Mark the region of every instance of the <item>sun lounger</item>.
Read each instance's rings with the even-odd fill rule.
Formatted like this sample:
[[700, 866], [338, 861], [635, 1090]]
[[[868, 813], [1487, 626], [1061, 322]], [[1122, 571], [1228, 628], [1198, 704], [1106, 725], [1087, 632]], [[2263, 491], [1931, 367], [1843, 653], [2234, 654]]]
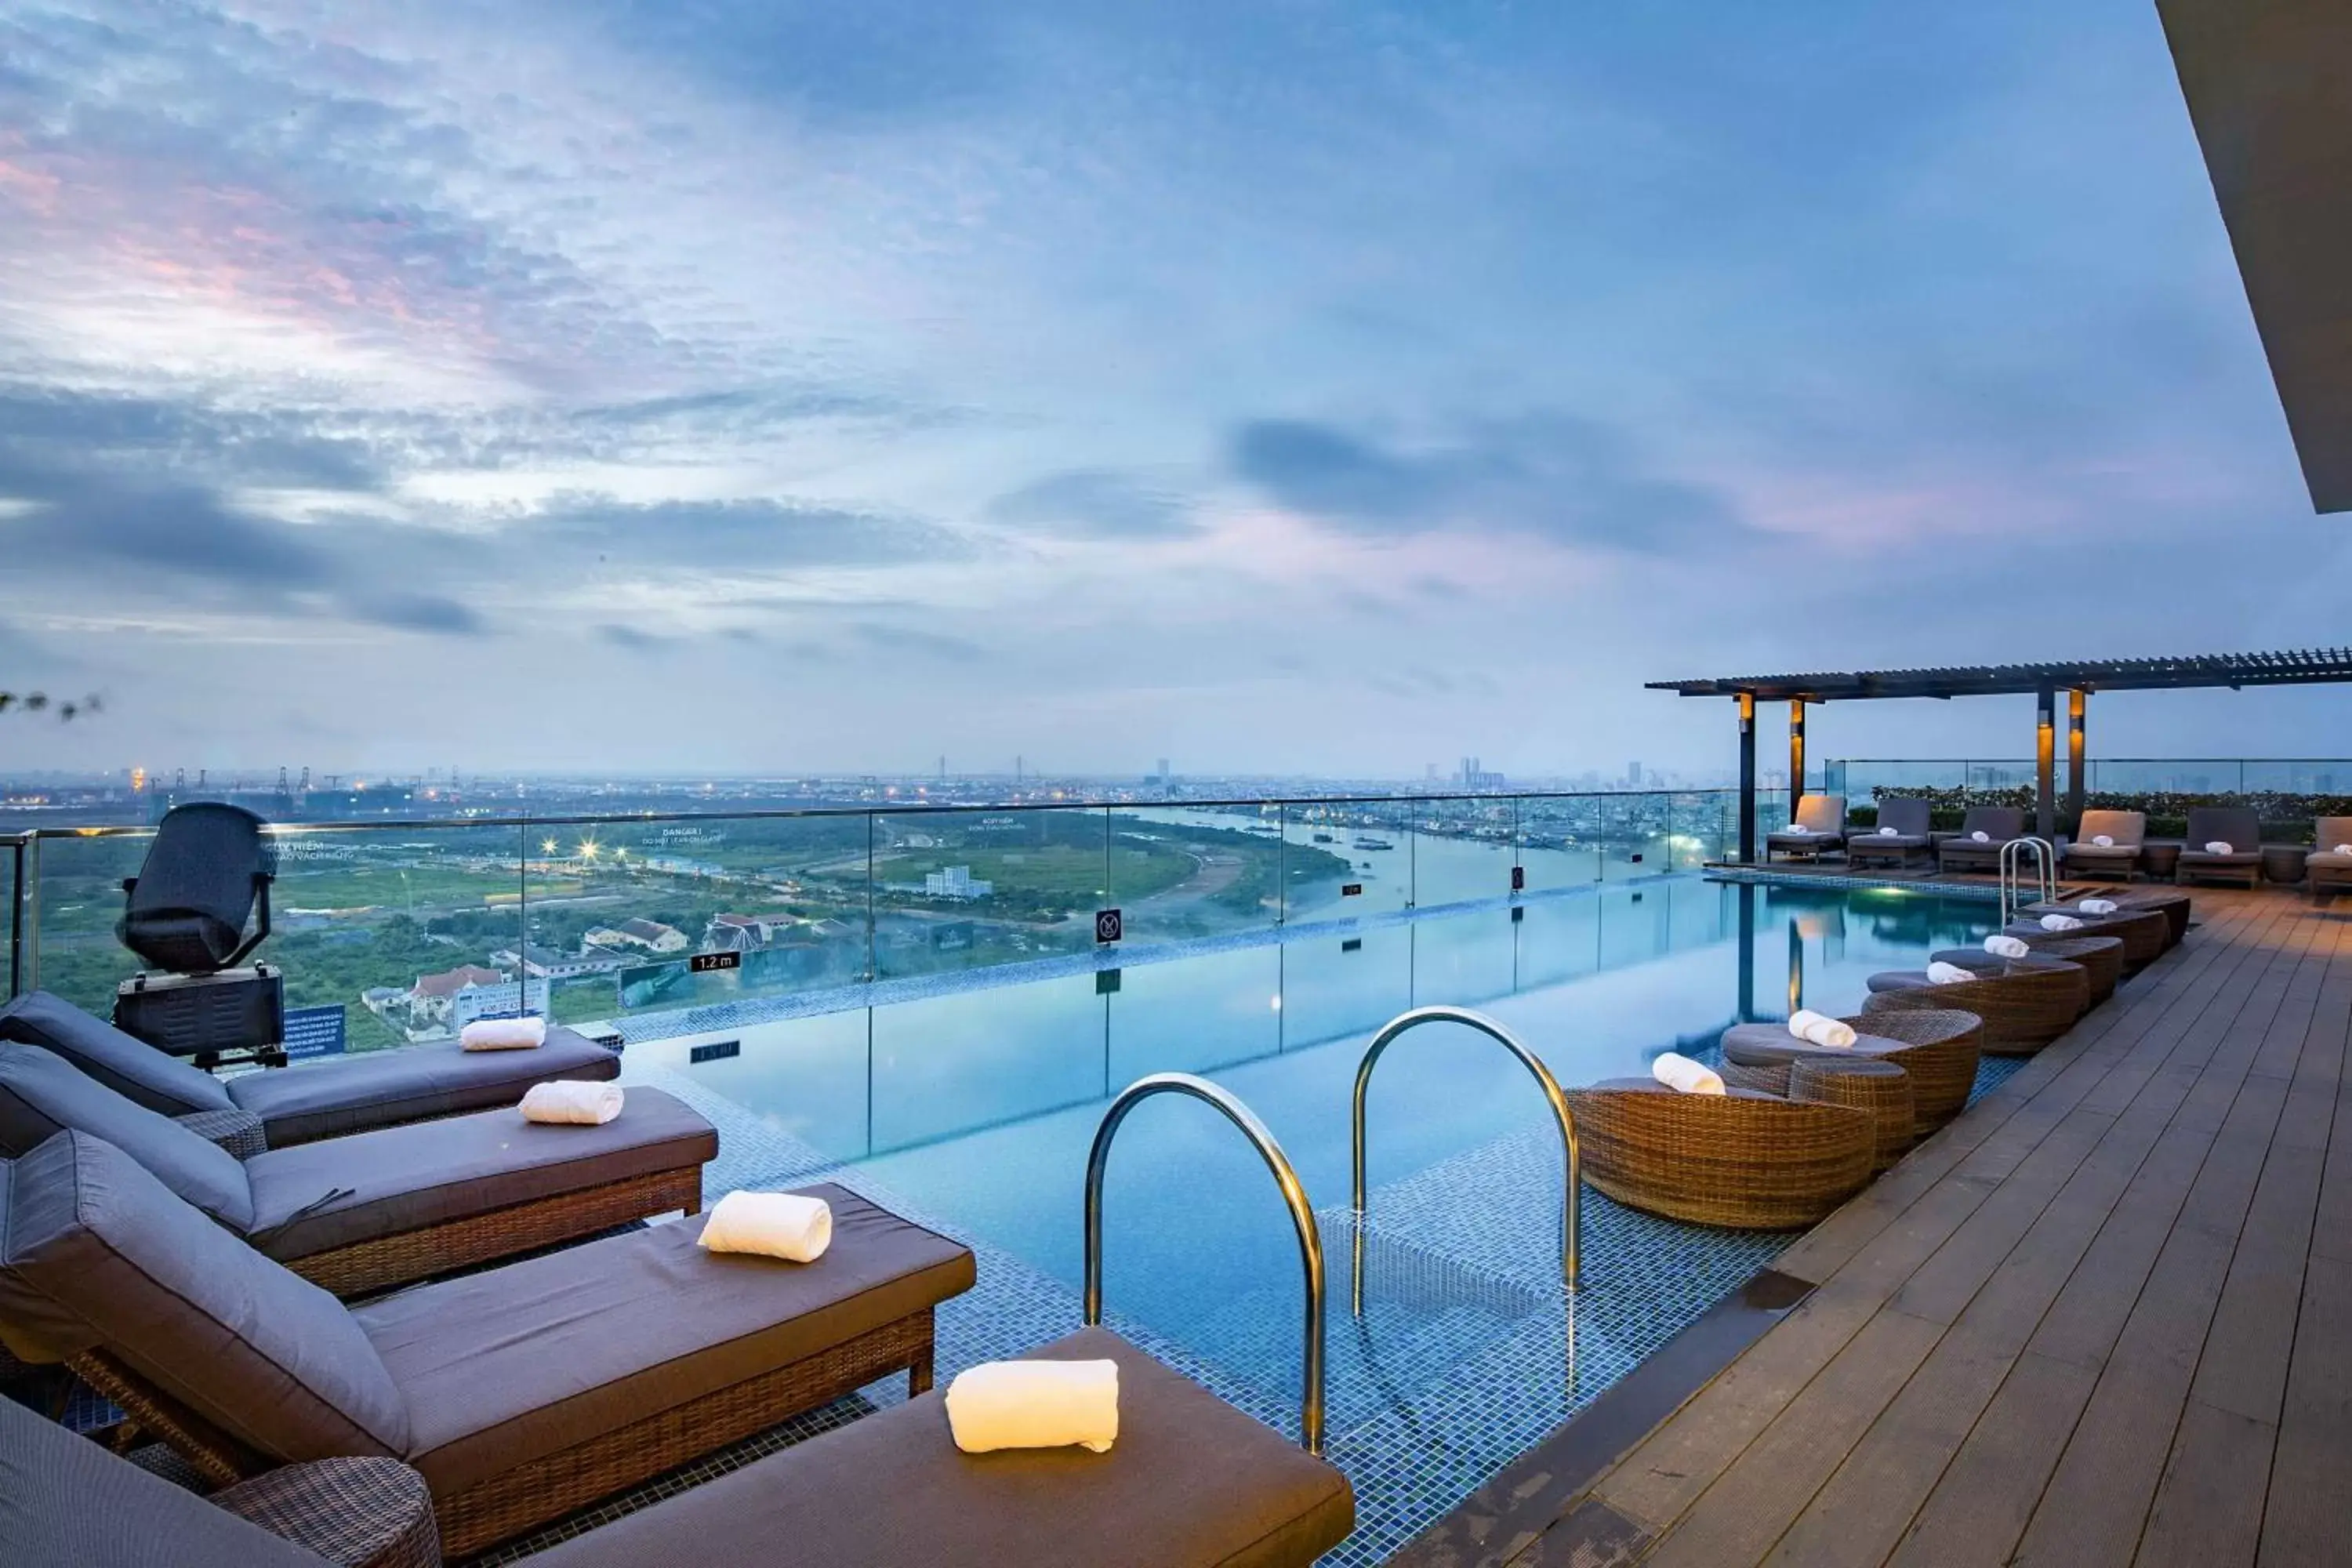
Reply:
[[717, 1132], [698, 1112], [656, 1089], [633, 1089], [624, 1114], [603, 1125], [545, 1126], [529, 1122], [515, 1110], [479, 1112], [236, 1158], [178, 1121], [131, 1102], [36, 1046], [0, 1042], [0, 1154], [22, 1156], [59, 1131], [71, 1128], [106, 1139], [152, 1172], [171, 1190], [264, 1253], [340, 1295], [359, 1295], [590, 1235], [651, 1215], [701, 1206], [701, 1167], [717, 1154]]
[[528, 1050], [465, 1053], [455, 1041], [353, 1056], [293, 1068], [252, 1072], [223, 1081], [129, 1035], [53, 994], [36, 991], [0, 1007], [0, 1038], [42, 1046], [139, 1104], [171, 1117], [240, 1110], [258, 1120], [267, 1145], [273, 1148], [438, 1117], [514, 1105], [533, 1083], [556, 1079], [610, 1080], [619, 1074], [619, 1058], [572, 1030], [551, 1027], [544, 1046]]
[[1845, 798], [1840, 795], [1802, 795], [1793, 815], [1791, 825], [1805, 831], [1796, 832], [1785, 828], [1767, 835], [1766, 856], [1768, 864], [1775, 853], [1815, 856], [1842, 847], [1845, 842]]
[[[1937, 846], [1937, 861], [1940, 871], [1995, 872], [1998, 868], [2002, 846], [2025, 835], [2024, 813], [2020, 807], [1978, 806], [1968, 809], [1958, 833], [1943, 837]], [[1979, 831], [1986, 835], [1982, 841], [1973, 837]]]
[[2352, 888], [2352, 854], [2339, 847], [2352, 843], [2352, 816], [2322, 816], [2315, 821], [2315, 850], [2305, 858], [2307, 888], [2315, 897]]
[[[2138, 866], [2146, 825], [2145, 814], [2136, 811], [2084, 810], [2078, 831], [2061, 852], [2061, 870], [2066, 874], [2128, 883]], [[2095, 841], [2103, 836], [2113, 842], [2103, 846]]]
[[900, 1371], [918, 1393], [930, 1381], [933, 1308], [973, 1283], [971, 1252], [832, 1184], [803, 1189], [834, 1207], [834, 1242], [808, 1265], [703, 1252], [698, 1217], [628, 1232], [348, 1308], [220, 1228], [104, 1140], [69, 1131], [0, 1170], [0, 1338], [26, 1360], [60, 1360], [217, 1482], [297, 1462], [341, 1456], [392, 1456], [425, 1477], [448, 1554], [466, 1557]]
[[1834, 1050], [1792, 1036], [1782, 1023], [1754, 1023], [1733, 1026], [1722, 1037], [1721, 1048], [1727, 1073], [1733, 1068], [1765, 1069], [1778, 1076], [1744, 1083], [1773, 1094], [1788, 1094], [1788, 1068], [1799, 1058], [1885, 1059], [1903, 1068], [1911, 1079], [1915, 1117], [1921, 1136], [1941, 1127], [1964, 1109], [1974, 1086], [1980, 1058], [1981, 1019], [1963, 1010], [1894, 1011], [1842, 1020], [1857, 1032], [1853, 1047]]
[[534, 1555], [534, 1568], [652, 1568], [698, 1563], [803, 1563], [852, 1568], [1306, 1568], [1351, 1532], [1355, 1514], [1349, 1484], [1339, 1471], [1103, 1329], [1089, 1329], [1032, 1352], [1027, 1359], [1115, 1361], [1118, 1366], [1119, 1424], [1116, 1444], [1102, 1455], [1074, 1448], [964, 1455], [954, 1447], [940, 1394], [929, 1394], [821, 1436]]
[[0, 1542], [11, 1564], [110, 1568], [440, 1568], [438, 1538], [421, 1479], [395, 1459], [338, 1459], [286, 1468], [209, 1498], [166, 1480], [86, 1437], [0, 1398]]
[[1929, 804], [1922, 799], [1888, 797], [1879, 801], [1876, 828], [1856, 830], [1848, 835], [1845, 847], [1848, 862], [1858, 867], [1866, 862], [1885, 862], [1900, 867], [1932, 852]]
[[[2250, 888], [2258, 886], [2262, 874], [2259, 816], [2252, 807], [2191, 807], [2188, 816], [2186, 841], [2176, 866], [2175, 880], [2183, 885], [2203, 880], [2236, 882]], [[2230, 847], [2228, 853], [2205, 849], [2208, 843], [2227, 843]]]
[[1846, 1105], [1795, 1100], [1754, 1089], [1733, 1088], [1722, 1095], [1680, 1093], [1649, 1078], [1624, 1078], [1565, 1091], [1580, 1136], [1583, 1181], [1620, 1204], [1667, 1218], [1733, 1228], [1783, 1229], [1815, 1224], [1870, 1181], [1875, 1154], [1876, 1123], [1872, 1112]]

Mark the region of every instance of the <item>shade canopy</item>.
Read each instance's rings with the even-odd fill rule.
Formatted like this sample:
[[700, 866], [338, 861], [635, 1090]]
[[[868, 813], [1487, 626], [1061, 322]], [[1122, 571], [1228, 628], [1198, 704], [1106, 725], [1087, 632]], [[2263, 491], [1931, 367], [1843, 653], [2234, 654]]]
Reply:
[[1649, 688], [1696, 697], [1750, 697], [1759, 700], [1825, 701], [2036, 693], [2045, 690], [2109, 691], [2352, 682], [2352, 647], [2244, 654], [1902, 669], [1725, 677], [1649, 682]]

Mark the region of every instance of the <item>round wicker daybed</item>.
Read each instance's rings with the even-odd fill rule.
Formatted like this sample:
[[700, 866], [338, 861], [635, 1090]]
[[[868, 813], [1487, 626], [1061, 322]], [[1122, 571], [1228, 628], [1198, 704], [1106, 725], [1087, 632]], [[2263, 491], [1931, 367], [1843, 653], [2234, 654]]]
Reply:
[[2036, 955], [2002, 961], [1979, 952], [1974, 956], [2000, 965], [2000, 972], [1973, 980], [1937, 984], [1929, 981], [1925, 971], [1885, 972], [1870, 977], [1863, 1015], [1866, 1025], [1886, 1013], [1958, 1009], [1976, 1014], [1982, 1020], [1981, 1050], [1994, 1055], [2030, 1055], [2042, 1049], [2071, 1027], [2089, 1005], [2089, 976], [2081, 964]]
[[1633, 1209], [1676, 1220], [1741, 1229], [1794, 1229], [1814, 1225], [1867, 1184], [1873, 1175], [1877, 1121], [1870, 1111], [1851, 1106], [1798, 1101], [1755, 1090], [1730, 1089], [1724, 1096], [1681, 1094], [1652, 1079], [1628, 1078], [1565, 1091], [1580, 1134], [1583, 1180], [1603, 1194]]
[[1843, 1021], [1858, 1032], [1854, 1047], [1834, 1051], [1792, 1036], [1779, 1023], [1739, 1024], [1726, 1031], [1721, 1042], [1727, 1082], [1733, 1068], [1759, 1070], [1763, 1078], [1740, 1077], [1742, 1084], [1781, 1095], [1788, 1092], [1788, 1068], [1796, 1058], [1808, 1056], [1872, 1058], [1889, 1060], [1903, 1068], [1912, 1079], [1916, 1136], [1923, 1137], [1939, 1129], [1964, 1109], [1973, 1089], [1980, 1057], [1981, 1020], [1974, 1014], [1956, 1009], [1927, 1009], [1845, 1017]]

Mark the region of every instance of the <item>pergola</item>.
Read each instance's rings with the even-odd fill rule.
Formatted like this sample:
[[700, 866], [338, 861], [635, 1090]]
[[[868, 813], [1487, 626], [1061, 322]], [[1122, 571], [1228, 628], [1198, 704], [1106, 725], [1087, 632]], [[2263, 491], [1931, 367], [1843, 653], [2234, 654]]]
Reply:
[[2067, 813], [2078, 817], [2082, 807], [2086, 699], [2093, 692], [2352, 682], [2352, 647], [2233, 655], [1720, 678], [1649, 682], [1649, 688], [1692, 697], [1730, 697], [1738, 703], [1740, 757], [1740, 861], [1752, 864], [1757, 851], [1755, 718], [1757, 702], [1786, 700], [1790, 705], [1790, 775], [1793, 795], [1802, 791], [1805, 762], [1805, 710], [1809, 704], [1847, 700], [2033, 694], [2037, 699], [2037, 832], [2045, 838], [2054, 837], [2058, 812], [2053, 776], [2057, 692], [2067, 692], [2069, 779]]

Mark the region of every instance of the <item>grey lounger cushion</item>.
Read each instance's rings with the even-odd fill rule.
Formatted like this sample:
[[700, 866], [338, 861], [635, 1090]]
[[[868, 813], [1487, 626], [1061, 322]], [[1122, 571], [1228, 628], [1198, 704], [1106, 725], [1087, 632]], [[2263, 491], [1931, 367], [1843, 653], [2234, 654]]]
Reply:
[[335, 1298], [258, 1253], [173, 1194], [127, 1154], [89, 1133], [68, 1131], [5, 1167], [0, 1200], [0, 1331], [17, 1352], [43, 1361], [101, 1347], [225, 1432], [261, 1452], [291, 1461], [345, 1455], [399, 1454], [408, 1444], [410, 1425], [402, 1395], [352, 1315]]
[[623, 1114], [604, 1125], [544, 1125], [529, 1122], [519, 1110], [488, 1110], [256, 1154], [242, 1167], [252, 1186], [252, 1243], [274, 1258], [288, 1260], [626, 1179], [706, 1163], [717, 1156], [717, 1132], [701, 1115], [663, 1091], [641, 1087], [628, 1090]]
[[88, 1568], [322, 1568], [327, 1561], [113, 1454], [107, 1447], [5, 1399], [0, 1399], [0, 1536], [12, 1563], [74, 1565]]
[[533, 1560], [546, 1568], [688, 1568], [692, 1563], [793, 1562], [847, 1568], [1307, 1568], [1353, 1529], [1353, 1495], [1340, 1472], [1106, 1331], [1087, 1330], [1030, 1352], [1038, 1359], [1113, 1359], [1119, 1364], [1120, 1432], [1108, 1454], [1066, 1449], [964, 1455], [953, 1447], [940, 1392], [871, 1415], [580, 1536]]
[[176, 1194], [214, 1218], [241, 1233], [252, 1227], [255, 1207], [244, 1167], [230, 1153], [165, 1115], [131, 1101], [41, 1047], [16, 1042], [0, 1043], [0, 1156], [23, 1157], [62, 1131], [73, 1128], [102, 1138], [132, 1157]]
[[[443, 1497], [593, 1436], [846, 1342], [968, 1289], [976, 1277], [973, 1255], [961, 1245], [900, 1218], [834, 1184], [800, 1189], [828, 1200], [835, 1216], [834, 1241], [811, 1265], [703, 1252], [697, 1244], [702, 1217], [656, 1226], [404, 1292], [356, 1310], [353, 1315], [407, 1399], [415, 1431], [407, 1457]], [[730, 1552], [698, 1551], [698, 1562], [733, 1562]], [[795, 1561], [831, 1562], [794, 1542]]]
[[0, 1038], [37, 1045], [62, 1058], [81, 1071], [137, 1103], [168, 1116], [231, 1109], [236, 1105], [224, 1085], [207, 1073], [163, 1052], [47, 992], [35, 990], [0, 1007]]
[[467, 1052], [452, 1043], [361, 1054], [306, 1066], [247, 1074], [227, 1081], [226, 1093], [233, 1105], [262, 1117], [273, 1149], [415, 1121], [516, 1104], [533, 1084], [552, 1079], [607, 1080], [618, 1076], [619, 1057], [570, 1029], [556, 1027], [540, 1047], [517, 1051]]

